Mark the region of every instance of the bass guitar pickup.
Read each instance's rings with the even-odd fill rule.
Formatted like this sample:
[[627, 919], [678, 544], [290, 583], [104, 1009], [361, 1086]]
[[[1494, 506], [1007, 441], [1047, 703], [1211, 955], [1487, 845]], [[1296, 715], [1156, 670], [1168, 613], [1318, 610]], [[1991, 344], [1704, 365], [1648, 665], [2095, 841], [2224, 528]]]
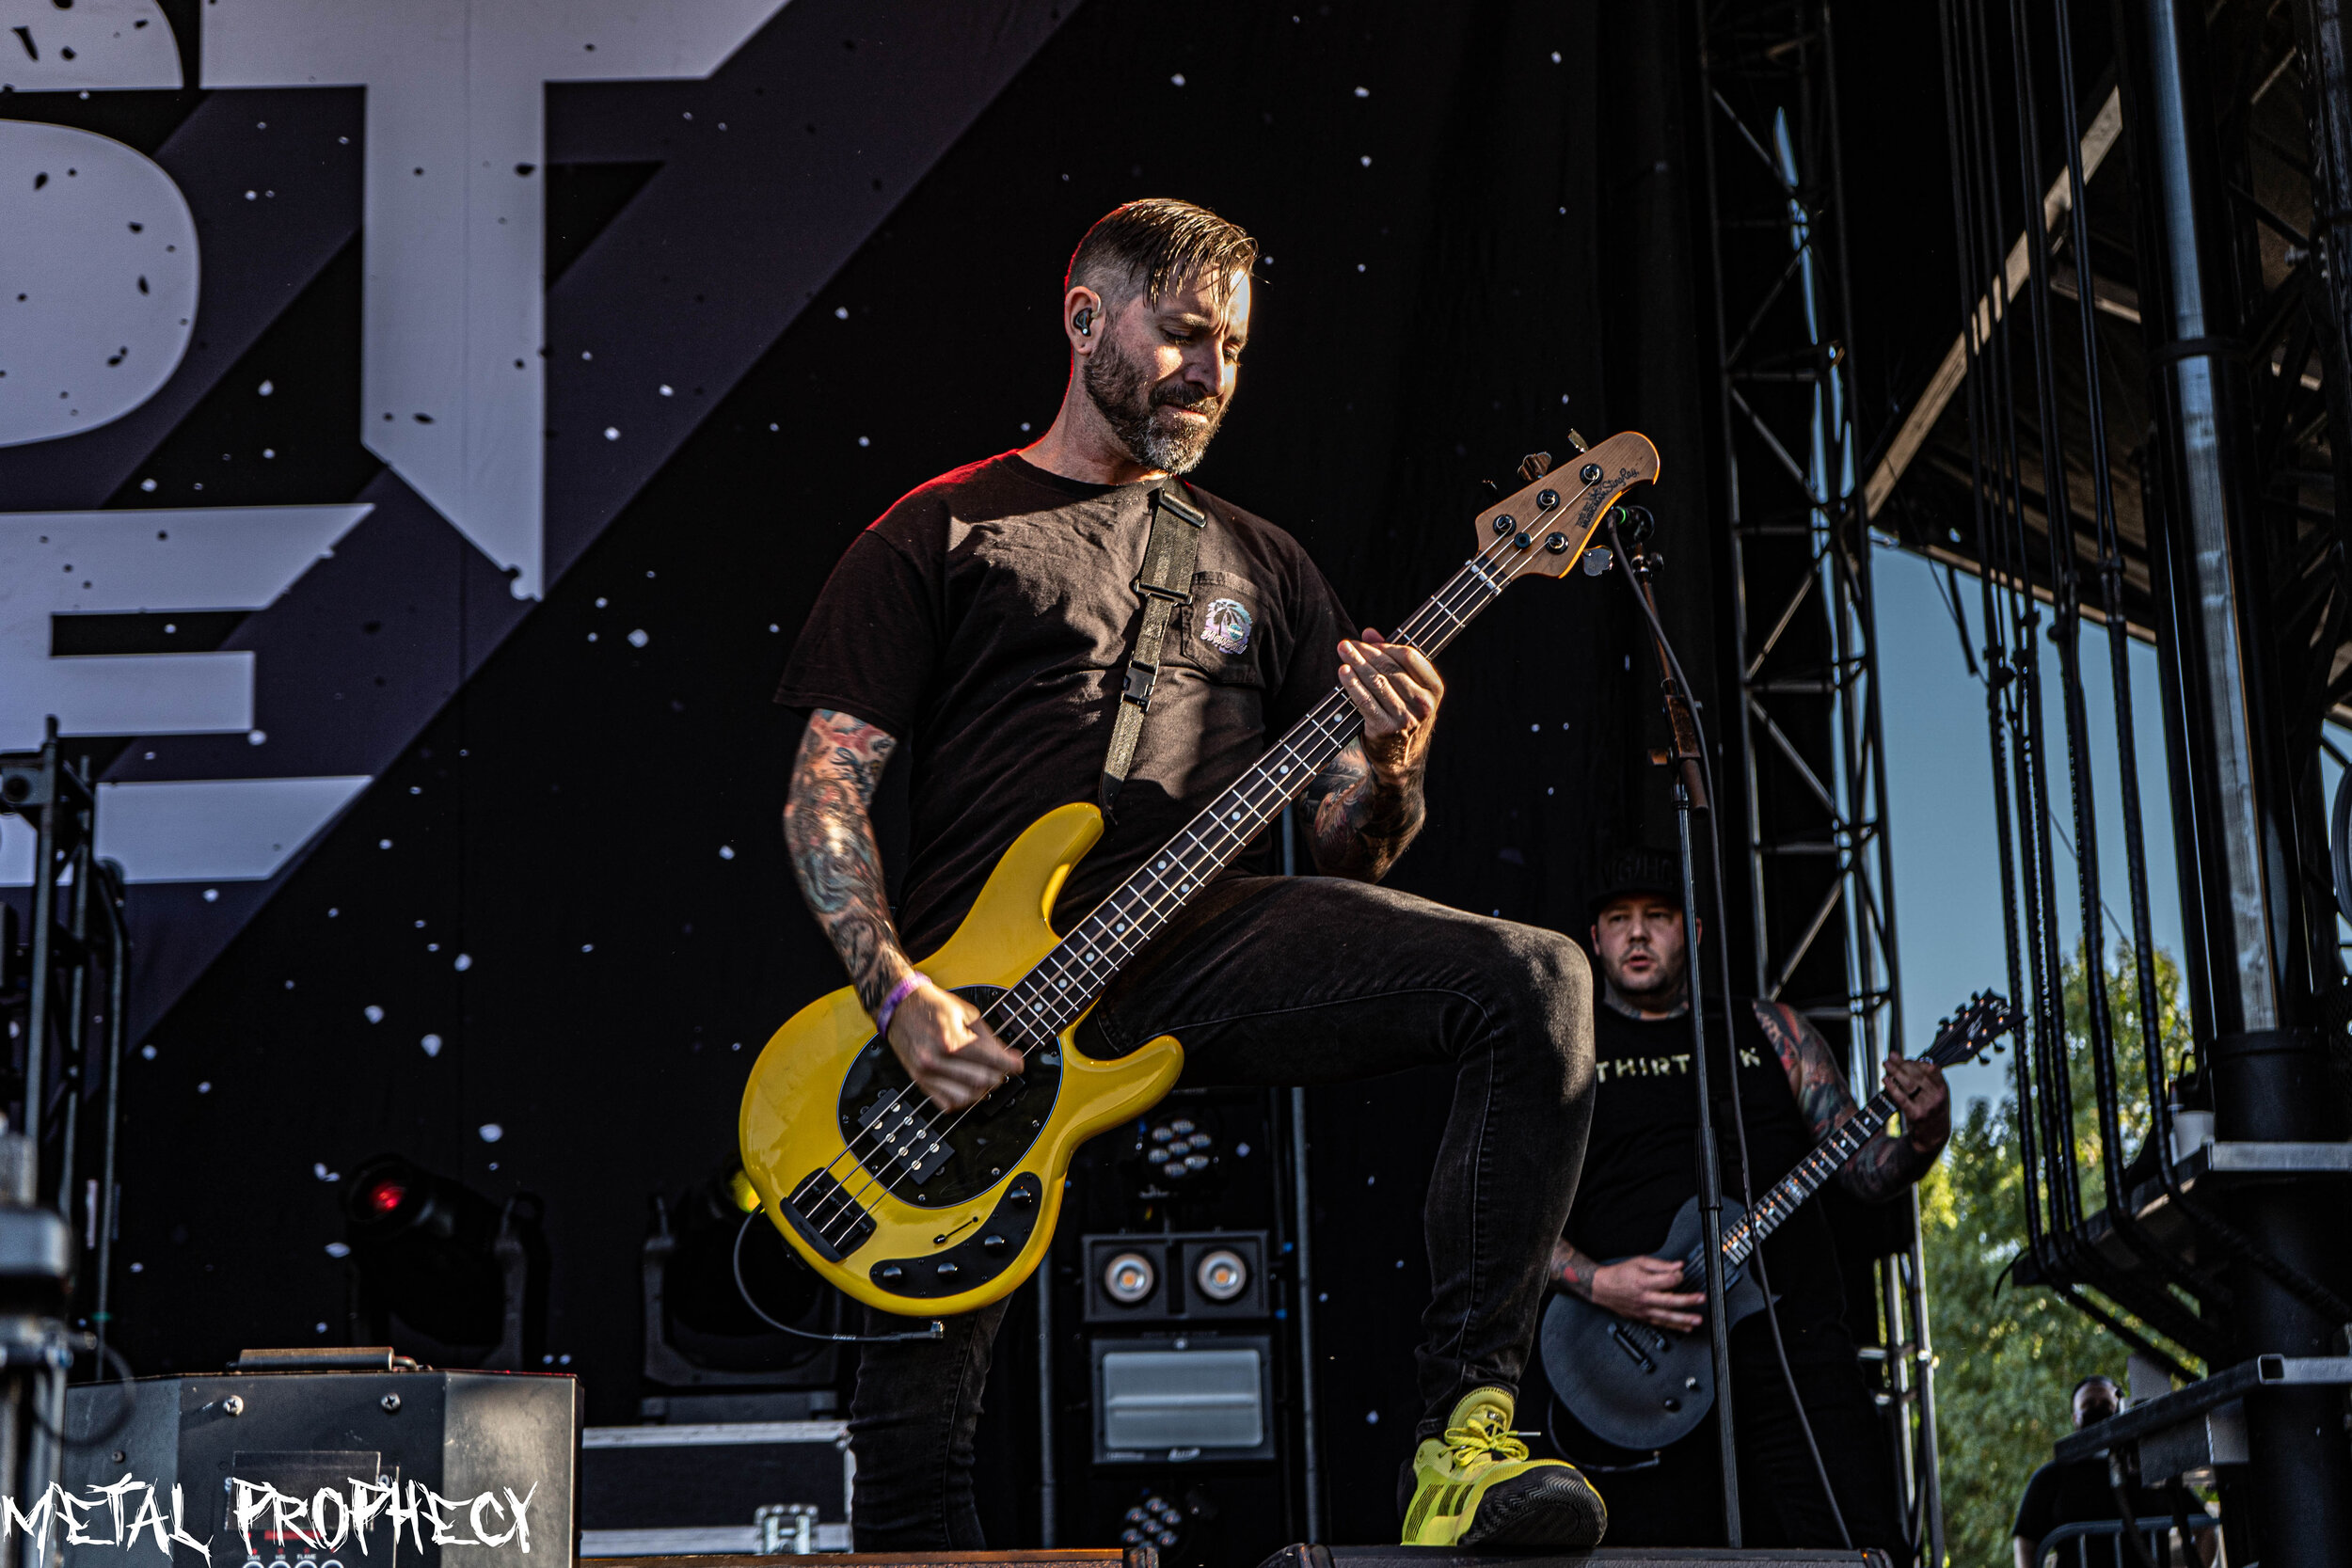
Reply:
[[837, 1262], [862, 1245], [876, 1228], [875, 1222], [831, 1172], [821, 1169], [810, 1174], [781, 1206], [785, 1217], [798, 1234], [829, 1261]]

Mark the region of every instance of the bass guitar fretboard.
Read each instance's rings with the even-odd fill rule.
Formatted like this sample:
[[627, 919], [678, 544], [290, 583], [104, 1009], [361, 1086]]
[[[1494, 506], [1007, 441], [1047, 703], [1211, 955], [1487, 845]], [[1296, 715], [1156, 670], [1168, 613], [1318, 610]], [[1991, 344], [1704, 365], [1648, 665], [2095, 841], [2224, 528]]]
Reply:
[[[1079, 1018], [1120, 969], [1159, 932], [1190, 897], [1232, 862], [1361, 730], [1362, 718], [1342, 689], [1333, 689], [1271, 748], [1071, 930], [1048, 956], [985, 1010], [1000, 1038], [1023, 1053], [1052, 1048], [1059, 1033]], [[1399, 628], [1390, 641], [1413, 646], [1433, 658], [1509, 583], [1510, 574], [1491, 568], [1483, 555], [1467, 562]]]

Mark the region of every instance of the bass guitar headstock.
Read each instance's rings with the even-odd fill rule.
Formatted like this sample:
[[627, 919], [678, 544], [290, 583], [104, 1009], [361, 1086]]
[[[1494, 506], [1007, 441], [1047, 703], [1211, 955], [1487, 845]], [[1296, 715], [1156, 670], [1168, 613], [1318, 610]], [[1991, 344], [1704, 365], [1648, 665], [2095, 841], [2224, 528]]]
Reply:
[[1941, 1068], [1973, 1061], [1991, 1050], [1998, 1050], [1998, 1040], [2015, 1029], [2022, 1020], [2010, 1002], [1996, 992], [1981, 991], [1973, 996], [1953, 1018], [1942, 1022], [1937, 1037], [1923, 1058]]
[[1661, 460], [1653, 444], [1638, 432], [1620, 432], [1546, 472], [1534, 458], [1521, 471], [1535, 470], [1524, 486], [1477, 515], [1479, 562], [1499, 587], [1524, 575], [1565, 576], [1581, 558], [1610, 507], [1632, 485], [1656, 480]]

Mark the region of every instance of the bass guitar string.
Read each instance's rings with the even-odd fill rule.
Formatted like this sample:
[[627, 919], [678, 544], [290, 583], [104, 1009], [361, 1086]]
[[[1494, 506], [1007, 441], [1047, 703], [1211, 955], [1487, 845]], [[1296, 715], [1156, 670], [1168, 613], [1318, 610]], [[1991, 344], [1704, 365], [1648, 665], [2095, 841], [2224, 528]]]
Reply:
[[[1306, 731], [1319, 732], [1355, 713], [1343, 689], [1336, 689], [1224, 798], [1205, 808], [1170, 844], [1192, 840], [1190, 850], [1176, 848], [1178, 862], [1208, 850], [1206, 858], [1180, 870], [1172, 885], [1152, 868], [1122, 885], [1105, 905], [1156, 883], [1160, 895], [1148, 901], [1140, 919], [1132, 908], [1113, 911], [1109, 924], [1120, 924], [1125, 939], [1079, 944], [1067, 940], [984, 1011], [984, 1019], [1010, 1001], [1017, 1009], [1021, 989], [1052, 966], [1064, 970], [1074, 959], [1085, 982], [1098, 978], [1090, 972], [1101, 961], [1106, 980], [1136, 947], [1155, 934], [1160, 924], [1250, 840], [1276, 810], [1302, 790], [1306, 780], [1291, 785], [1292, 765], [1305, 762], [1296, 749]], [[1486, 567], [1513, 548], [1516, 542], [1506, 534], [1482, 549], [1400, 628], [1396, 639], [1434, 654], [1442, 650], [1486, 603], [1496, 597], [1513, 578], [1497, 578]], [[967, 1106], [944, 1126], [911, 1113], [885, 1133], [889, 1115], [914, 1085], [903, 1085], [824, 1168], [828, 1176], [844, 1156], [865, 1167], [865, 1153], [880, 1154], [885, 1163], [894, 1151], [877, 1147], [861, 1152], [856, 1144], [870, 1135], [891, 1144], [914, 1126], [912, 1144], [930, 1143], [930, 1153], [971, 1112]], [[853, 1193], [845, 1188], [824, 1217], [808, 1216], [810, 1224], [834, 1245], [846, 1238], [832, 1235], [834, 1223], [863, 1210], [863, 1198], [882, 1178], [868, 1167], [866, 1181]], [[1025, 1056], [1058, 1040], [1057, 1029], [1045, 1038], [1034, 1037], [1031, 1022], [1009, 1009], [1003, 1020], [989, 1020], [1000, 1033], [1029, 1040], [1021, 1053]], [[1211, 823], [1214, 832], [1228, 842], [1213, 850], [1202, 832], [1203, 819], [1227, 811], [1239, 800], [1231, 818]], [[1458, 610], [1448, 601], [1467, 588], [1473, 596]], [[1279, 756], [1287, 760], [1279, 774], [1268, 775], [1267, 763]], [[1081, 936], [1102, 911], [1098, 910], [1072, 937]], [[1246, 815], [1252, 822], [1245, 832], [1232, 825]], [[1338, 736], [1316, 733], [1315, 749]], [[1067, 973], [1042, 975], [1067, 987]], [[1441, 615], [1451, 626], [1422, 625]], [[1030, 1000], [1033, 1010], [1042, 1011], [1042, 998]], [[1250, 798], [1260, 788], [1271, 793], [1262, 799]]]
[[[985, 1010], [982, 1017], [1007, 1009], [992, 1025], [1022, 1043], [1025, 1057], [1058, 1037], [1017, 1012], [1029, 981], [1047, 970], [1066, 970], [1073, 956], [1080, 967], [1082, 982], [1098, 978], [1090, 972], [1099, 961], [1110, 974], [1157, 928], [1157, 922], [1198, 885], [1182, 874], [1172, 885], [1148, 866], [1140, 877], [1132, 878], [1036, 968]], [[1304, 786], [1288, 783], [1295, 772], [1311, 776], [1312, 755], [1340, 738], [1355, 710], [1342, 690], [1333, 690], [1224, 797], [1200, 813], [1172, 843], [1181, 861], [1188, 838], [1195, 852], [1209, 847], [1200, 834], [1201, 820], [1225, 811], [1236, 792], [1252, 817], [1269, 814], [1267, 800], [1252, 798], [1263, 786], [1275, 786], [1274, 804]], [[830, 1243], [838, 1246], [854, 1229], [866, 1196], [882, 1177], [866, 1164], [866, 1155], [878, 1154], [886, 1164], [898, 1138], [912, 1132], [909, 1148], [928, 1142], [927, 1157], [970, 1111], [968, 1106], [943, 1129], [923, 1116], [929, 1101], [919, 1101], [892, 1127], [889, 1117], [914, 1086], [903, 1085], [824, 1168], [840, 1183], [834, 1168], [845, 1155], [855, 1160], [867, 1178], [854, 1192], [844, 1185], [820, 1213], [806, 1218]], [[1498, 541], [1460, 571], [1398, 635], [1408, 640], [1432, 605], [1458, 630], [1469, 619], [1444, 602], [1468, 586], [1472, 568], [1490, 599], [1501, 591], [1486, 565], [1486, 556], [1500, 554], [1507, 541]], [[1229, 818], [1216, 825], [1231, 842], [1219, 853], [1240, 847], [1256, 830], [1236, 834]], [[1152, 884], [1160, 891], [1138, 911], [1134, 903]], [[861, 1150], [857, 1144], [879, 1139], [882, 1146]], [[1282, 765], [1269, 777], [1266, 764], [1278, 758]], [[1449, 632], [1432, 641], [1437, 648], [1452, 639]], [[849, 1228], [836, 1237], [833, 1228], [845, 1220]], [[1049, 975], [1066, 989], [1067, 974]]]
[[[1173, 911], [1173, 908], [1200, 885], [1199, 880], [1181, 875], [1172, 886], [1149, 868], [1139, 878], [1133, 878], [1105, 901], [1105, 907], [1129, 899], [1129, 907], [1113, 909], [1104, 919], [1103, 910], [1091, 914], [1056, 951], [982, 1013], [985, 1019], [1011, 999], [1016, 1009], [1021, 999], [1017, 994], [1029, 980], [1058, 960], [1073, 956], [1085, 971], [1092, 971], [1098, 953], [1108, 973], [1115, 973], [1130, 952], [1115, 952], [1120, 947], [1132, 951], [1156, 932], [1158, 916]], [[1270, 802], [1249, 798], [1247, 791], [1272, 784], [1277, 789], [1271, 803], [1279, 806], [1304, 784], [1283, 788], [1265, 774], [1266, 763], [1277, 756], [1286, 760], [1278, 777], [1286, 783], [1294, 770], [1304, 771], [1308, 763], [1300, 745], [1311, 733], [1343, 721], [1355, 713], [1343, 689], [1334, 689], [1237, 784], [1244, 806], [1254, 817]], [[1454, 624], [1431, 640], [1427, 652], [1440, 651], [1481, 607], [1474, 602], [1464, 606], [1462, 614], [1446, 601], [1472, 583], [1472, 575], [1489, 601], [1508, 584], [1509, 577], [1499, 582], [1486, 568], [1489, 558], [1501, 557], [1512, 542], [1506, 537], [1487, 546], [1469, 562], [1400, 629], [1399, 639], [1414, 642], [1422, 629], [1420, 624], [1434, 611]], [[904, 1085], [876, 1113], [857, 1137], [845, 1141], [844, 1150], [825, 1166], [827, 1175], [847, 1155], [864, 1166], [866, 1153], [881, 1154], [886, 1162], [891, 1151], [881, 1148], [858, 1149], [857, 1143], [869, 1136], [890, 1143], [917, 1124], [914, 1111], [899, 1119], [898, 1127], [886, 1130], [889, 1115], [914, 1086]], [[834, 1223], [862, 1210], [862, 1200], [881, 1178], [869, 1169], [866, 1181], [852, 1193], [845, 1187], [827, 1213], [808, 1220], [834, 1245], [844, 1239], [831, 1234]], [[1002, 1020], [989, 1020], [1003, 1034], [1011, 1033], [1028, 1042], [1021, 1053], [1026, 1055], [1057, 1038], [1057, 1031], [1043, 1040], [1033, 1037], [1031, 1022], [1009, 1011]], [[1227, 810], [1228, 800], [1219, 799], [1197, 816], [1170, 844], [1192, 838], [1194, 851], [1209, 847], [1200, 837], [1201, 819]], [[969, 1106], [943, 1129], [925, 1119], [914, 1133], [913, 1143], [930, 1142], [933, 1153], [939, 1141], [969, 1113]], [[1258, 830], [1237, 834], [1227, 820], [1216, 824], [1219, 832], [1232, 841], [1219, 855], [1229, 858]], [[1140, 913], [1132, 908], [1132, 897], [1143, 891], [1145, 884], [1158, 884], [1161, 896], [1148, 901]], [[1339, 736], [1313, 733], [1308, 752], [1319, 749]], [[1099, 927], [1114, 926], [1125, 936], [1123, 942], [1105, 940], [1111, 934]], [[1094, 942], [1078, 942], [1090, 924], [1098, 928]], [[1067, 975], [1055, 975], [1066, 987]], [[1089, 972], [1082, 979], [1095, 979]]]
[[[1499, 580], [1487, 568], [1490, 560], [1502, 558], [1516, 544], [1507, 534], [1482, 549], [1401, 627], [1397, 638], [1433, 654], [1443, 649], [1485, 603], [1492, 600], [1513, 578], [1507, 575]], [[1169, 913], [1206, 879], [1181, 875], [1172, 886], [1159, 878], [1156, 870], [1148, 870], [1139, 878], [1132, 878], [1104, 903], [1142, 891], [1145, 883], [1158, 883], [1162, 895], [1147, 903], [1141, 921], [1132, 910], [1115, 911], [1114, 919], [1123, 916], [1125, 925], [1138, 927], [1123, 942], [1109, 944], [1133, 950], [1156, 933], [1160, 918]], [[843, 1154], [855, 1159], [867, 1179], [854, 1193], [844, 1187], [838, 1199], [821, 1220], [811, 1217], [809, 1223], [834, 1246], [854, 1230], [853, 1213], [863, 1214], [863, 1198], [882, 1178], [870, 1168], [852, 1140], [846, 1140]], [[1295, 749], [1307, 731], [1319, 731], [1328, 724], [1344, 724], [1355, 713], [1343, 689], [1334, 689], [1268, 755], [1289, 754], [1294, 763], [1306, 760]], [[1228, 790], [1228, 798], [1241, 790], [1244, 806], [1254, 816], [1270, 802], [1249, 800], [1246, 792], [1263, 784], [1276, 788], [1270, 803], [1279, 806], [1305, 786], [1280, 787], [1264, 774], [1266, 758], [1263, 758], [1245, 778]], [[898, 1090], [859, 1134], [875, 1134], [890, 1144], [914, 1125], [921, 1104], [902, 1117], [897, 1129], [882, 1132], [888, 1115], [913, 1087], [912, 1084]], [[929, 1154], [973, 1109], [967, 1106], [944, 1127], [924, 1118], [910, 1144], [930, 1142]], [[982, 1014], [984, 1018], [1016, 995], [1023, 986], [1063, 955], [1073, 952], [1074, 943], [1068, 939]], [[1236, 832], [1229, 822], [1217, 822], [1216, 831], [1232, 841], [1207, 864], [1211, 872], [1248, 842], [1258, 829], [1253, 826], [1248, 833]], [[1227, 808], [1228, 799], [1220, 799], [1200, 813], [1170, 844], [1193, 838], [1195, 852], [1209, 847], [1200, 835], [1201, 821]], [[1465, 588], [1484, 592], [1484, 602], [1474, 598], [1458, 611], [1447, 601]], [[1021, 1052], [1025, 1056], [1057, 1039], [1058, 1030], [1043, 1039], [1034, 1039]], [[1421, 625], [1435, 612], [1453, 624], [1448, 628]], [[1015, 1037], [1030, 1038], [1032, 1031], [1029, 1020], [1019, 1020]], [[850, 1219], [850, 1227], [841, 1238], [831, 1234], [835, 1221]], [[1127, 958], [1128, 952], [1112, 958], [1105, 954], [1105, 961], [1112, 972]], [[991, 1020], [1002, 1035], [1016, 1017], [1009, 1014], [1004, 1021]], [[1315, 736], [1316, 749], [1339, 736], [1335, 734]], [[843, 1155], [838, 1155], [824, 1167], [830, 1176]], [[1079, 961], [1090, 970], [1093, 960], [1080, 955]], [[1286, 764], [1280, 775], [1286, 780], [1292, 768]], [[882, 1154], [886, 1163], [889, 1150], [868, 1149]], [[1087, 923], [1083, 923], [1073, 938], [1084, 933]]]
[[[1114, 949], [1133, 949], [1152, 933], [1151, 917], [1166, 912], [1168, 898], [1185, 896], [1193, 888], [1182, 878], [1172, 886], [1148, 870], [1140, 880], [1132, 879], [1104, 902], [1110, 912], [1099, 910], [1025, 977], [991, 1006], [982, 1016], [1006, 1008], [1006, 1017], [989, 1021], [1001, 1031], [1025, 1041], [1024, 1055], [1051, 1044], [1057, 1030], [1038, 1039], [1030, 1020], [1019, 1018], [1017, 1010], [1028, 981], [1052, 966], [1057, 973], [1047, 976], [1067, 989], [1069, 961], [1073, 958], [1082, 968], [1081, 980], [1097, 979], [1090, 972], [1099, 960], [1112, 974], [1130, 955]], [[1311, 733], [1343, 721], [1355, 711], [1342, 691], [1334, 690], [1279, 743], [1274, 752], [1252, 767], [1255, 778], [1246, 776], [1238, 787], [1254, 788], [1263, 782], [1267, 762], [1279, 757], [1285, 760], [1279, 776], [1285, 783], [1293, 771], [1308, 766], [1300, 748]], [[1445, 602], [1470, 585], [1472, 571], [1490, 598], [1511, 580], [1505, 577], [1499, 585], [1486, 566], [1489, 558], [1502, 555], [1511, 543], [1505, 538], [1487, 546], [1417, 613], [1399, 636], [1412, 641], [1417, 627], [1432, 610], [1453, 623], [1453, 628], [1433, 641], [1433, 650], [1442, 647], [1470, 618]], [[873, 1148], [861, 1151], [857, 1143], [873, 1139], [892, 1142], [916, 1125], [913, 1113], [901, 1117], [895, 1128], [889, 1125], [889, 1117], [914, 1085], [903, 1085], [877, 1112], [857, 1136], [846, 1142], [842, 1154], [863, 1160], [863, 1154], [882, 1152]], [[830, 1227], [870, 1190], [871, 1180], [853, 1194], [846, 1191], [822, 1218], [810, 1219], [831, 1242]], [[1226, 810], [1229, 802], [1223, 798], [1207, 808], [1171, 843], [1199, 838], [1200, 819]], [[1132, 906], [1144, 882], [1158, 883], [1164, 896], [1149, 902], [1140, 913]], [[914, 1134], [915, 1141], [936, 1140], [936, 1131], [926, 1121]], [[1253, 816], [1265, 809], [1265, 802], [1242, 795], [1245, 807]], [[1317, 750], [1335, 736], [1315, 733], [1308, 751]], [[1238, 839], [1233, 848], [1247, 843], [1247, 835], [1233, 835], [1229, 823], [1220, 822], [1218, 827]], [[830, 1176], [842, 1156], [837, 1155], [825, 1168]], [[1128, 934], [1124, 943], [1109, 940], [1114, 934]], [[1195, 842], [1193, 849], [1206, 848], [1205, 843]], [[1129, 927], [1140, 927], [1129, 934]]]

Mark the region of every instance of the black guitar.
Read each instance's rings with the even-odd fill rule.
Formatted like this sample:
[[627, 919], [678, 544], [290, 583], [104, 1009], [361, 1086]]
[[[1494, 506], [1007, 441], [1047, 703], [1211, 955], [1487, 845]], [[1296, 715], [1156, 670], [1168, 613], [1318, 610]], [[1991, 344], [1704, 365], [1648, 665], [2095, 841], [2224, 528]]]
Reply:
[[[1656, 1450], [1693, 1431], [1714, 1402], [1710, 1338], [1704, 1330], [1682, 1334], [1615, 1315], [1574, 1295], [1555, 1294], [1548, 1305], [1537, 1338], [1544, 1367], [1559, 1402], [1584, 1430], [1606, 1442], [1629, 1450]], [[1765, 1307], [1765, 1297], [1745, 1264], [1757, 1246], [1886, 1125], [1897, 1107], [1883, 1090], [1808, 1152], [1756, 1205], [1753, 1215], [1727, 1198], [1724, 1204], [1722, 1243], [1727, 1323], [1734, 1324]], [[1981, 992], [1943, 1026], [1924, 1059], [1944, 1068], [1973, 1059], [2017, 1024], [2017, 1017], [2005, 998]], [[1697, 1197], [1684, 1203], [1654, 1256], [1684, 1259], [1681, 1291], [1705, 1290]]]

